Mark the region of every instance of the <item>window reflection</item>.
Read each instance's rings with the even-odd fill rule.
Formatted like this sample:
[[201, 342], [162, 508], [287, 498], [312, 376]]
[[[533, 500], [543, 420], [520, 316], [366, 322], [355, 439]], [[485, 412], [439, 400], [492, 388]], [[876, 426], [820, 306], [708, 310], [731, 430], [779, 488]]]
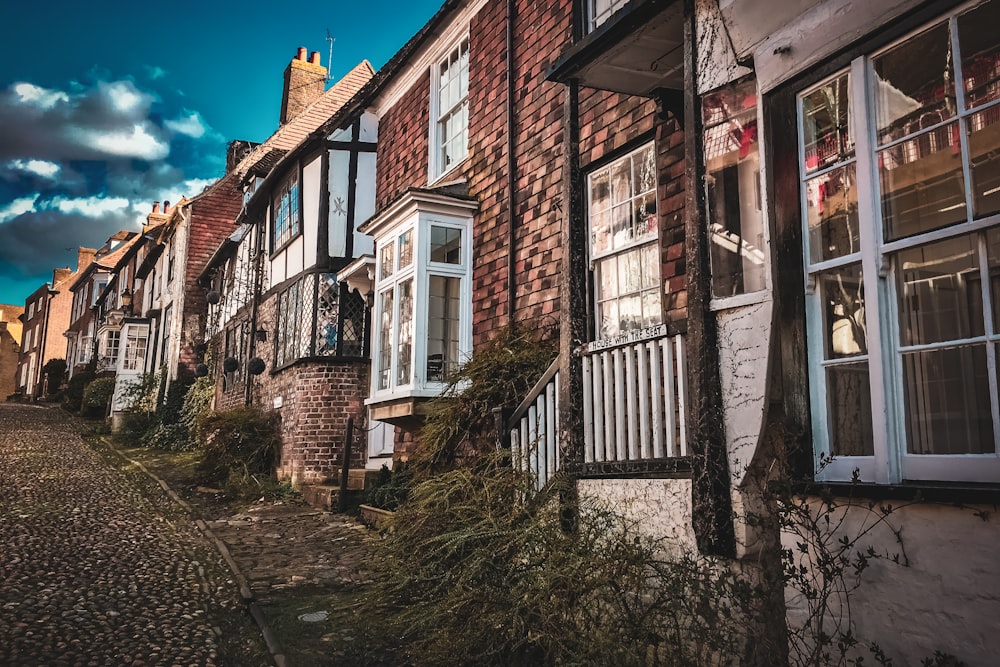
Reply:
[[898, 254], [899, 278], [898, 290], [900, 321], [900, 343], [905, 346], [957, 340], [984, 335], [981, 287], [976, 237], [972, 234], [955, 238], [906, 250]]

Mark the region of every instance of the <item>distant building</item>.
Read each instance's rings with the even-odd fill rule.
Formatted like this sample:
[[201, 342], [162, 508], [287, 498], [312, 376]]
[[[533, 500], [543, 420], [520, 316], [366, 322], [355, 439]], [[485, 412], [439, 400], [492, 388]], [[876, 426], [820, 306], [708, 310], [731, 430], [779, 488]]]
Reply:
[[52, 281], [42, 285], [25, 299], [22, 317], [23, 327], [18, 364], [15, 378], [16, 392], [22, 396], [34, 399], [44, 396], [47, 390], [45, 377], [42, 369], [49, 360], [63, 358], [66, 353], [65, 339], [62, 335], [68, 327], [72, 302], [72, 294], [68, 289], [81, 270], [85, 269], [93, 259], [96, 251], [88, 248], [79, 248], [76, 273], [68, 267], [54, 269]]
[[22, 324], [19, 318], [23, 312], [23, 307], [4, 304], [0, 304], [0, 399], [6, 398], [15, 393], [16, 385], [15, 381], [22, 330]]

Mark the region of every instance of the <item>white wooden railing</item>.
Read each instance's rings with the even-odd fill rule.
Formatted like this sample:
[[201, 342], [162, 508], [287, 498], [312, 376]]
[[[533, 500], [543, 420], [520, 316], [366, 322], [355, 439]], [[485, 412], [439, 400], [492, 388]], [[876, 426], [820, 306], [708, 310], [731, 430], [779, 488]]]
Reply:
[[[584, 438], [584, 464], [603, 463], [620, 463], [683, 457], [688, 455], [685, 418], [687, 400], [684, 347], [682, 335], [667, 336], [664, 326], [638, 333], [637, 337], [593, 343], [582, 353]], [[557, 358], [506, 422], [513, 467], [531, 475], [540, 491], [560, 468], [558, 391], [560, 379]]]
[[591, 344], [583, 357], [584, 421], [584, 463], [636, 461], [684, 456], [688, 454], [686, 439], [685, 410], [687, 402], [684, 362], [684, 341], [681, 335], [667, 337], [664, 329], [661, 336], [603, 347], [601, 343]]
[[510, 440], [512, 466], [533, 476], [537, 490], [541, 490], [560, 467], [558, 438], [559, 414], [557, 403], [559, 376], [557, 358], [507, 421]]

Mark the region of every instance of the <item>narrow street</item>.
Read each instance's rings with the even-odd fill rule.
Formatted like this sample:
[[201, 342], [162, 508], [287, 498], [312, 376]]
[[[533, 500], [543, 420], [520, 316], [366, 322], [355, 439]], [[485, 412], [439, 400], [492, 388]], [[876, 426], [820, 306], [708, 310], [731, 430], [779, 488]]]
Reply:
[[80, 439], [78, 423], [58, 408], [0, 404], [0, 665], [211, 665], [242, 664], [260, 652], [234, 585], [194, 526], [161, 494], [143, 494], [141, 485], [150, 483], [146, 478], [121, 472]]

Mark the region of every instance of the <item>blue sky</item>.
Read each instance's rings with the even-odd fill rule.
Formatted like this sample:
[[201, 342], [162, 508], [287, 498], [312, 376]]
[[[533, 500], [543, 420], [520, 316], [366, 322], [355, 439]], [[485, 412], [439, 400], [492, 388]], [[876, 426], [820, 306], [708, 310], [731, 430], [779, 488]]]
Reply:
[[75, 266], [77, 246], [98, 247], [118, 229], [136, 229], [155, 200], [177, 201], [181, 195], [192, 196], [224, 171], [226, 143], [234, 139], [264, 141], [277, 127], [284, 69], [300, 46], [321, 53], [322, 64], [328, 65], [327, 29], [334, 38], [331, 73], [336, 80], [364, 58], [379, 69], [438, 9], [442, 0], [339, 2], [267, 2], [261, 0], [158, 3], [58, 0], [47, 2], [2, 2], [0, 24], [5, 27], [0, 46], [0, 303], [22, 304], [25, 297], [51, 278], [53, 267]]

